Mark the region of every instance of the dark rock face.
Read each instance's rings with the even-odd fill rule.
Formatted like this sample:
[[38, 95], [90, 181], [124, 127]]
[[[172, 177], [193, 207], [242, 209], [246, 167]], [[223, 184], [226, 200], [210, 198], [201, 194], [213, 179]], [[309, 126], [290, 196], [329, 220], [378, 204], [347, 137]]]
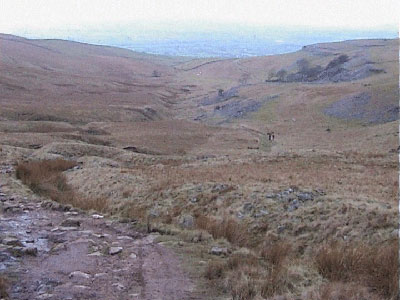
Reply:
[[223, 102], [235, 97], [238, 97], [239, 87], [233, 87], [226, 91], [220, 90], [219, 89], [218, 94], [213, 97], [207, 97], [203, 99], [200, 103], [203, 106], [212, 105]]
[[369, 109], [371, 98], [371, 94], [364, 92], [359, 94], [350, 96], [337, 101], [328, 106], [324, 111], [326, 115], [342, 119], [355, 120], [359, 120], [364, 121], [368, 123], [384, 123], [394, 121], [399, 118], [399, 108], [396, 104], [386, 106], [379, 110], [373, 109], [374, 110]]
[[258, 111], [261, 107], [262, 103], [258, 101], [254, 100], [250, 100], [246, 101], [237, 101], [226, 104], [221, 106], [217, 106], [216, 110], [220, 113], [219, 114], [225, 117], [230, 118], [238, 118], [243, 116], [247, 114], [247, 113], [254, 112]]
[[298, 72], [289, 74], [285, 78], [279, 77], [281, 82], [314, 82], [318, 83], [331, 82], [340, 82], [357, 80], [365, 78], [375, 74], [384, 73], [386, 70], [374, 68], [374, 62], [364, 61], [355, 68], [353, 61], [357, 61], [357, 59], [353, 59], [353, 60], [346, 55], [342, 54], [334, 58], [324, 67], [319, 65], [311, 66], [308, 60], [303, 58], [297, 61]]

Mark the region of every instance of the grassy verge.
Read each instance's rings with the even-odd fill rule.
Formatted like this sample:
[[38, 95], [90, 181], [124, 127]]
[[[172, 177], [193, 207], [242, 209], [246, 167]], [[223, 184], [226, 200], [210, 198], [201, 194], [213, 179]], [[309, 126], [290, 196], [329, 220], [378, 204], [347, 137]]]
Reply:
[[281, 242], [270, 245], [257, 251], [253, 250], [246, 252], [232, 254], [229, 258], [210, 260], [206, 268], [204, 275], [211, 283], [229, 292], [233, 298], [238, 300], [253, 299], [260, 295], [263, 299], [298, 300], [337, 300], [341, 299], [354, 300], [397, 299], [398, 291], [398, 276], [397, 272], [398, 250], [397, 242], [394, 241], [380, 246], [371, 246], [364, 244], [357, 245], [340, 243], [321, 247], [314, 257], [300, 257], [291, 250], [290, 244]]
[[16, 169], [16, 177], [29, 187], [32, 191], [40, 195], [48, 197], [57, 202], [64, 204], [69, 204], [85, 210], [95, 210], [99, 212], [106, 212], [108, 207], [108, 201], [103, 198], [90, 198], [77, 194], [67, 182], [66, 177], [62, 172], [77, 166], [76, 162], [59, 159], [54, 160], [50, 160], [27, 162], [19, 163]]
[[[154, 224], [148, 224], [148, 228], [162, 234], [179, 234], [188, 238], [182, 239], [196, 249], [202, 248], [201, 259], [207, 259], [203, 276], [210, 285], [232, 295], [233, 299], [256, 299], [260, 296], [264, 299], [336, 300], [341, 299], [355, 300], [396, 299], [398, 288], [397, 266], [398, 250], [397, 242], [391, 241], [376, 245], [358, 242], [344, 242], [312, 247], [312, 251], [304, 253], [289, 237], [277, 239], [266, 235], [255, 244], [252, 240], [254, 236], [250, 224], [240, 222], [228, 215], [221, 218], [214, 217], [199, 209], [194, 215], [194, 230], [169, 229], [178, 224], [173, 224], [184, 212], [182, 205], [178, 205], [167, 215], [161, 214], [154, 218]], [[105, 199], [89, 199], [78, 194], [67, 182], [64, 171], [74, 167], [77, 163], [64, 160], [53, 160], [21, 163], [17, 166], [16, 173], [17, 177], [34, 191], [61, 203], [70, 204], [83, 209], [111, 213], [112, 205]], [[139, 219], [144, 222], [149, 222], [148, 213], [151, 206], [140, 207], [132, 201], [125, 204], [133, 206], [120, 211], [127, 218]], [[220, 256], [208, 254], [210, 247], [220, 242], [224, 245], [228, 245], [229, 251]], [[216, 202], [216, 196], [198, 198], [204, 207], [210, 207], [210, 202]], [[162, 193], [172, 182], [159, 186], [154, 193]], [[220, 197], [236, 191], [230, 187], [219, 193]], [[212, 238], [208, 238], [203, 232], [207, 232]], [[175, 177], [168, 176], [170, 181]]]

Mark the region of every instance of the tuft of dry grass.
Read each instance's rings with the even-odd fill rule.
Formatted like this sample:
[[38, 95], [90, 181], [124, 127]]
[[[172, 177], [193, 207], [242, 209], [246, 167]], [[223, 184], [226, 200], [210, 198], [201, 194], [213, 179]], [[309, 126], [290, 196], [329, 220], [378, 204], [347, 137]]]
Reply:
[[344, 283], [337, 283], [333, 282], [335, 283], [330, 283], [325, 285], [321, 287], [316, 297], [316, 300], [325, 300], [323, 299], [332, 300], [338, 300], [342, 299], [355, 300], [376, 300], [380, 299], [378, 296], [368, 291], [368, 289], [362, 286], [352, 283], [348, 284]]
[[358, 282], [372, 289], [387, 299], [394, 299], [398, 293], [398, 245], [396, 241], [378, 246], [372, 246], [364, 244], [352, 245], [337, 243], [323, 246], [318, 252], [315, 258], [315, 263], [320, 274], [331, 281]]
[[9, 286], [8, 281], [4, 276], [0, 276], [0, 298], [3, 299], [8, 299], [9, 297], [8, 293], [7, 291]]
[[104, 198], [90, 198], [84, 197], [76, 193], [73, 189], [67, 182], [66, 176], [62, 172], [71, 168], [72, 168], [78, 164], [76, 162], [60, 159], [50, 160], [27, 162], [19, 163], [16, 169], [16, 177], [29, 187], [32, 191], [40, 195], [48, 197], [57, 202], [64, 204], [70, 204], [76, 207], [86, 210], [95, 210], [99, 212], [106, 212], [108, 208], [108, 200]]
[[250, 276], [242, 272], [232, 273], [231, 277], [228, 280], [228, 287], [231, 293], [233, 300], [242, 300], [253, 299], [257, 294], [257, 285], [255, 280]]
[[207, 266], [204, 276], [208, 279], [211, 280], [218, 279], [222, 277], [225, 271], [226, 266], [223, 262], [217, 261], [210, 261]]
[[365, 287], [352, 283], [331, 282], [333, 283], [328, 283], [321, 286], [320, 287], [304, 293], [300, 296], [293, 296], [285, 295], [277, 296], [267, 299], [274, 300], [380, 300], [381, 297], [371, 292]]
[[[286, 259], [280, 259], [273, 264], [262, 257], [256, 255], [255, 253], [250, 252], [248, 253], [236, 253], [231, 256], [224, 262], [218, 261], [210, 261], [205, 272], [205, 277], [210, 280], [219, 280], [230, 293], [234, 299], [252, 299], [257, 295], [267, 298], [276, 295], [278, 295], [295, 290], [293, 279], [289, 271], [286, 263]], [[279, 245], [276, 249], [284, 246]], [[289, 252], [285, 252], [287, 256]]]
[[275, 266], [279, 266], [283, 264], [289, 256], [290, 255], [292, 250], [290, 244], [286, 242], [280, 241], [279, 242], [273, 243], [269, 245], [265, 245], [261, 250], [260, 252], [260, 256], [272, 265]]
[[221, 220], [217, 220], [203, 215], [196, 217], [196, 227], [203, 230], [207, 231], [216, 239], [220, 238], [224, 238], [231, 243], [235, 245], [242, 246], [246, 246], [248, 242], [248, 234], [245, 226], [241, 225], [235, 220], [231, 218], [225, 217]]
[[34, 161], [33, 162], [19, 163], [16, 169], [16, 175], [17, 179], [19, 179], [25, 184], [29, 186], [31, 190], [38, 194], [45, 195], [53, 192], [54, 189], [64, 192], [68, 192], [68, 186], [65, 177], [62, 173], [64, 171], [74, 167], [76, 163], [71, 161], [67, 161], [62, 159], [58, 159], [54, 160]]

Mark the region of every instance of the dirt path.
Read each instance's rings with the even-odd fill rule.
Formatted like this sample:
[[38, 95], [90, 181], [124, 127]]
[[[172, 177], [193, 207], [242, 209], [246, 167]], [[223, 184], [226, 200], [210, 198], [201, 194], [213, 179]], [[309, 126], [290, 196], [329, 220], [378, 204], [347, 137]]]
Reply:
[[0, 273], [5, 274], [11, 280], [10, 299], [116, 299], [120, 300], [129, 299], [205, 299], [196, 293], [194, 284], [182, 270], [177, 256], [170, 250], [154, 242], [154, 236], [137, 233], [129, 225], [105, 219], [97, 215], [87, 215], [53, 202], [35, 200], [12, 194], [6, 179], [8, 167], [1, 167], [0, 172]]

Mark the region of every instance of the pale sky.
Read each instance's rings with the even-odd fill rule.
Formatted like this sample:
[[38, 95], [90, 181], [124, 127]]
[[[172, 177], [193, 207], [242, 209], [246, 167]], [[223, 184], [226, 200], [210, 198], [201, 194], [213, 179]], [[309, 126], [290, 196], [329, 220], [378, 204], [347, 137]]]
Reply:
[[213, 23], [226, 24], [235, 23], [245, 25], [294, 27], [298, 26], [324, 28], [369, 29], [393, 28], [398, 29], [399, 21], [399, 0], [235, 0], [0, 0], [0, 33], [17, 33], [24, 30], [74, 29], [79, 29], [88, 26], [122, 24], [132, 22], [139, 22], [150, 25], [157, 23], [169, 22], [186, 23], [191, 25]]

